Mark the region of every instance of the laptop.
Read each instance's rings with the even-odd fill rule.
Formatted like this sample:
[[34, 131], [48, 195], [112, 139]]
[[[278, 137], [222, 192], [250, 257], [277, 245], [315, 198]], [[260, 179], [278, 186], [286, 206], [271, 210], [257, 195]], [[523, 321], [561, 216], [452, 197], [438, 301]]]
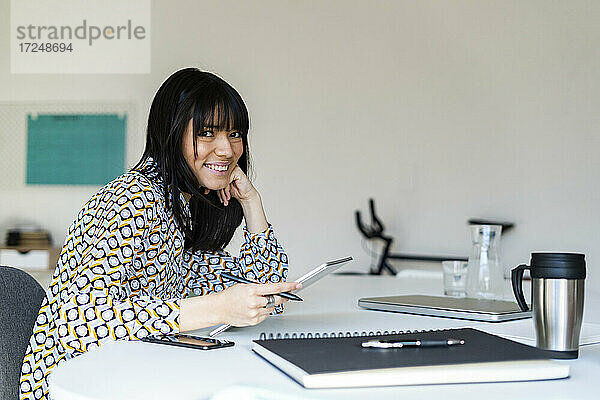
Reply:
[[372, 297], [358, 299], [358, 306], [372, 310], [397, 312], [420, 315], [451, 318], [489, 322], [501, 322], [529, 318], [531, 317], [531, 311], [522, 311], [516, 302], [497, 300], [488, 300], [468, 298], [459, 298], [439, 296], [413, 295], [404, 296]]

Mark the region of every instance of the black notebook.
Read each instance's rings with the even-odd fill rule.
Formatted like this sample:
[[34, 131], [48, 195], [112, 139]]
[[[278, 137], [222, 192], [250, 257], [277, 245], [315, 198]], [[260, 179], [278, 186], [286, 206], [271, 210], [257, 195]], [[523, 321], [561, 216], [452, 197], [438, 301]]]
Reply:
[[[451, 383], [518, 381], [567, 378], [569, 374], [568, 364], [551, 361], [544, 351], [474, 329], [466, 328], [369, 336], [254, 340], [252, 350], [306, 388], [357, 387]], [[465, 344], [446, 347], [381, 349], [360, 347], [362, 343], [369, 340], [445, 340], [449, 338], [463, 339]]]

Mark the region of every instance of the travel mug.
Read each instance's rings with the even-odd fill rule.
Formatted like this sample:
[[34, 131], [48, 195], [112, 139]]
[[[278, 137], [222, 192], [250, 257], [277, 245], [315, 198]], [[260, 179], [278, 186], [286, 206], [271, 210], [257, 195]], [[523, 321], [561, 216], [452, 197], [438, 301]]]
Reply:
[[586, 275], [585, 254], [569, 253], [531, 253], [530, 265], [520, 265], [512, 270], [512, 283], [513, 291], [520, 308], [524, 311], [529, 310], [524, 298], [522, 288], [522, 282], [523, 274], [526, 269], [530, 270], [532, 281], [532, 307], [537, 347], [548, 351], [552, 358], [577, 358], [584, 303], [584, 282]]

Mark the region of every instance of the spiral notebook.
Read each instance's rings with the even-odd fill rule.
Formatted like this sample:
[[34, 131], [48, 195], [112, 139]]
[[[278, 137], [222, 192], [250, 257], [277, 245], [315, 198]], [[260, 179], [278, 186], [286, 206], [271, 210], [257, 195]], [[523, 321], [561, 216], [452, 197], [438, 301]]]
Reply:
[[[379, 330], [378, 330], [376, 331], [343, 331], [321, 332], [291, 332], [293, 333], [285, 332], [260, 332], [258, 340], [289, 339], [309, 339], [332, 338], [355, 337], [377, 336], [386, 335], [393, 335], [405, 333], [411, 333], [412, 331]], [[420, 331], [415, 331], [416, 333]]]
[[[323, 334], [306, 334], [304, 338], [293, 334], [283, 334], [269, 339], [269, 335], [261, 335], [262, 339], [254, 340], [252, 350], [305, 388], [330, 388], [483, 382], [521, 381], [555, 379], [569, 377], [569, 365], [549, 360], [547, 354], [541, 350], [471, 328], [428, 331], [399, 333], [367, 332], [347, 332]], [[360, 347], [362, 342], [375, 339], [388, 340], [444, 340], [449, 338], [456, 338], [465, 340], [465, 345], [446, 347], [390, 349], [368, 349]]]

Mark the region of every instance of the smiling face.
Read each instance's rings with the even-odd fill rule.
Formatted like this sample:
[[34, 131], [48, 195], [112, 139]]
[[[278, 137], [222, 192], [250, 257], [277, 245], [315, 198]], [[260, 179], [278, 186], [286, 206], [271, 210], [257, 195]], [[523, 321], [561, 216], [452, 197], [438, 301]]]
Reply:
[[[244, 148], [241, 131], [235, 129], [227, 130], [217, 127], [202, 127], [199, 132], [194, 133], [193, 124], [193, 120], [190, 118], [183, 140], [183, 155], [188, 165], [192, 170], [198, 181], [201, 186], [212, 190], [223, 189], [229, 182], [229, 178], [244, 150]], [[196, 146], [194, 152], [194, 134], [196, 135], [195, 142]]]

